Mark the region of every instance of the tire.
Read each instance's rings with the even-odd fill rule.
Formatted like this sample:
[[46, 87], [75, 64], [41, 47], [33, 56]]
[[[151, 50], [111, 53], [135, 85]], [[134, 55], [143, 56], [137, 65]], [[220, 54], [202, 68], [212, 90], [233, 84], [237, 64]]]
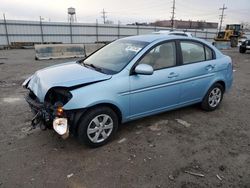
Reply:
[[232, 47], [237, 47], [238, 43], [238, 38], [236, 37], [232, 37], [230, 38], [231, 46]]
[[215, 83], [208, 91], [204, 98], [203, 99], [201, 104], [201, 108], [204, 110], [208, 111], [212, 111], [219, 107], [223, 98], [224, 90], [225, 90], [223, 86], [221, 84], [217, 83]]
[[239, 52], [241, 53], [245, 53], [246, 51], [246, 49], [245, 49], [241, 47], [240, 46]]
[[117, 114], [110, 108], [109, 107], [101, 106], [102, 107], [98, 107], [91, 109], [85, 113], [81, 119], [78, 128], [78, 139], [80, 143], [85, 144], [91, 147], [97, 147], [101, 146], [105, 144], [112, 139], [117, 130], [118, 126], [119, 123]]

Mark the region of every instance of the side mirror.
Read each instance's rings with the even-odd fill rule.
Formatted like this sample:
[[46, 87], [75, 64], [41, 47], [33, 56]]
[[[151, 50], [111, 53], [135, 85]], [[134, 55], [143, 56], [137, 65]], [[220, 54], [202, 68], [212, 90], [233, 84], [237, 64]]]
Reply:
[[136, 74], [148, 75], [152, 75], [154, 71], [152, 66], [151, 66], [147, 64], [140, 64], [136, 66], [135, 71]]

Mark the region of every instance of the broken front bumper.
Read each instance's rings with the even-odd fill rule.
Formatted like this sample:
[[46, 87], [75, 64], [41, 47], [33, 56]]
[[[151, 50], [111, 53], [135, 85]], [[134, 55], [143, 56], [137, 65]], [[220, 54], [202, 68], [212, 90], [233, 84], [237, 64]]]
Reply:
[[[52, 114], [50, 113], [50, 109], [46, 108], [46, 106], [42, 103], [38, 102], [37, 100], [32, 98], [29, 93], [29, 95], [26, 96], [25, 99], [29, 105], [32, 111], [35, 115], [33, 118], [31, 123], [33, 127], [34, 127], [41, 123], [44, 123], [44, 125], [49, 125], [49, 124], [53, 118]], [[46, 127], [47, 129], [47, 126]]]
[[56, 108], [55, 106], [47, 105], [43, 103], [41, 103], [31, 94], [30, 94], [25, 97], [25, 98], [30, 107], [35, 115], [32, 120], [31, 123], [31, 124], [33, 127], [34, 128], [40, 125], [40, 128], [44, 130], [48, 128], [52, 128], [52, 124], [53, 125], [53, 129], [60, 135], [64, 138], [67, 138], [69, 134], [69, 129], [68, 120], [67, 116], [59, 117], [56, 116]]

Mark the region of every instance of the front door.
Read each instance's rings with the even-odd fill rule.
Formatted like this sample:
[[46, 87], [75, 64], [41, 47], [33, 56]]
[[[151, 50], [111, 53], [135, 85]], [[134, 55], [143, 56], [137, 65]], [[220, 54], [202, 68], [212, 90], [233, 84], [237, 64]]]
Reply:
[[130, 119], [134, 119], [140, 117], [156, 113], [172, 108], [178, 105], [179, 101], [180, 89], [180, 84], [179, 86], [178, 81], [180, 74], [179, 67], [176, 66], [176, 46], [175, 42], [166, 42], [158, 45], [148, 52], [139, 62], [139, 64], [148, 64], [152, 66], [154, 70], [153, 75], [148, 75], [134, 74], [130, 76]]

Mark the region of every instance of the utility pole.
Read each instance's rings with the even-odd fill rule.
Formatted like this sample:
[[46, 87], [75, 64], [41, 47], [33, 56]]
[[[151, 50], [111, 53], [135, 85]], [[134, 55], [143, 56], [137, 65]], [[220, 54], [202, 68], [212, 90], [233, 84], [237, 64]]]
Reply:
[[8, 46], [9, 48], [10, 46], [10, 44], [8, 32], [7, 24], [5, 16], [5, 14], [3, 14], [4, 21], [4, 25], [6, 34], [6, 38]]
[[96, 42], [99, 42], [98, 33], [99, 35], [98, 24], [98, 19], [96, 19]]
[[107, 19], [106, 13], [108, 12], [105, 12], [104, 8], [101, 13], [103, 15], [101, 17], [103, 18], [103, 22], [105, 25], [106, 21], [106, 17]]
[[173, 0], [173, 6], [171, 7], [172, 9], [171, 15], [172, 13], [171, 20], [171, 27], [173, 31], [174, 25], [175, 11], [175, 0]]
[[221, 30], [223, 21], [224, 17], [225, 17], [224, 12], [227, 8], [227, 6], [226, 8], [224, 3], [222, 8], [219, 8], [219, 10], [222, 10], [222, 14], [220, 16], [220, 20], [219, 33]]
[[40, 20], [40, 29], [41, 35], [42, 45], [44, 42], [43, 30], [42, 21], [43, 19], [45, 19], [40, 16], [39, 18]]

